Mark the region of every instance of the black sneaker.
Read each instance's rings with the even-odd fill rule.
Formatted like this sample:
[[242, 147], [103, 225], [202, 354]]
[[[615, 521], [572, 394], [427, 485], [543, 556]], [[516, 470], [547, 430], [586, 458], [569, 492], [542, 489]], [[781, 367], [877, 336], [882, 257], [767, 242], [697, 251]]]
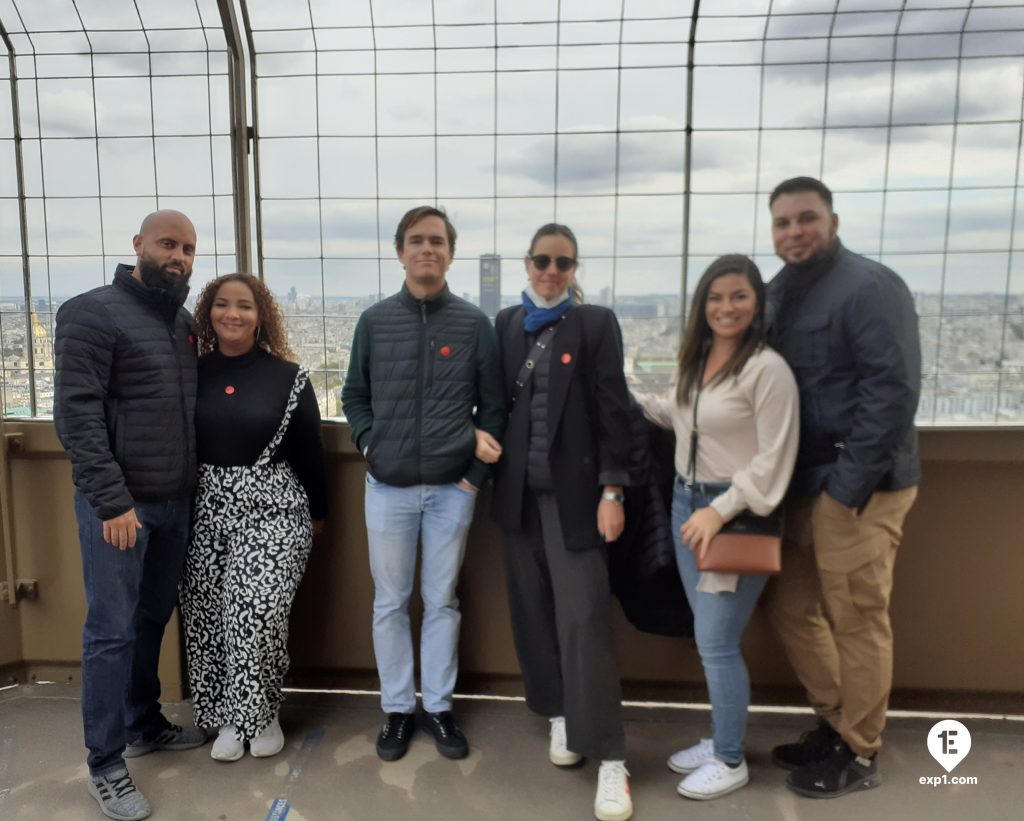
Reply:
[[876, 756], [868, 758], [855, 754], [841, 738], [832, 748], [824, 759], [793, 771], [787, 778], [786, 784], [790, 790], [800, 795], [813, 798], [834, 798], [856, 791], [878, 787], [881, 782], [876, 763]]
[[469, 751], [468, 742], [456, 723], [452, 711], [433, 713], [424, 711], [424, 728], [433, 738], [439, 752], [444, 756], [451, 759], [458, 759], [466, 757]]
[[415, 726], [415, 714], [387, 713], [387, 719], [380, 732], [376, 744], [376, 750], [379, 757], [386, 761], [395, 761], [406, 755]]
[[772, 761], [778, 766], [788, 770], [794, 770], [819, 761], [827, 756], [840, 737], [828, 721], [823, 718], [819, 717], [817, 727], [813, 730], [803, 733], [798, 742], [779, 745], [773, 748], [771, 752]]

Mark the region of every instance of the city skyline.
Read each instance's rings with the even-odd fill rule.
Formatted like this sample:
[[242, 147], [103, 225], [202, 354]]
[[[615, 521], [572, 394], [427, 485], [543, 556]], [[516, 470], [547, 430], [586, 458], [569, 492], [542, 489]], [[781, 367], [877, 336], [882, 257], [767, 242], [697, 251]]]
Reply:
[[[1009, 335], [990, 321], [1003, 295], [973, 294], [950, 298], [956, 301], [955, 309], [942, 314], [922, 312], [923, 389], [918, 414], [918, 424], [1024, 423], [1024, 299], [1018, 298], [1004, 310], [1018, 319], [1009, 324]], [[339, 303], [354, 303], [350, 314], [334, 314], [319, 310], [300, 310], [304, 295], [298, 294], [281, 302], [293, 349], [311, 372], [325, 418], [341, 417], [340, 395], [352, 335], [359, 313], [378, 298], [375, 294], [335, 300]], [[633, 390], [667, 392], [674, 378], [676, 349], [681, 325], [680, 317], [668, 310], [679, 296], [653, 294], [636, 298], [637, 304], [657, 307], [651, 316], [634, 316], [619, 310], [626, 352], [626, 372]], [[0, 303], [8, 319], [2, 333], [3, 361], [5, 372], [4, 413], [23, 416], [30, 411], [23, 302], [19, 313], [10, 312], [11, 303]], [[41, 415], [47, 415], [52, 401], [52, 345], [48, 330], [53, 313], [32, 312], [37, 401]], [[941, 372], [936, 365], [940, 358], [940, 341], [936, 333], [939, 321], [946, 325], [946, 351], [941, 356], [946, 366]], [[913, 296], [920, 312], [928, 301], [941, 299], [943, 295], [918, 293]], [[503, 294], [503, 304], [515, 304], [516, 295]], [[324, 317], [336, 317], [342, 324], [323, 325]]]

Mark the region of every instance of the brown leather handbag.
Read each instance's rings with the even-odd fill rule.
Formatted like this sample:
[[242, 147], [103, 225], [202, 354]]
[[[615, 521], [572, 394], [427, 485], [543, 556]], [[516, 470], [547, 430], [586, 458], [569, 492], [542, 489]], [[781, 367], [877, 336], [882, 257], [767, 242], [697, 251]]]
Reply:
[[781, 515], [777, 513], [764, 517], [744, 511], [728, 522], [711, 541], [703, 557], [696, 555], [696, 564], [699, 571], [747, 574], [778, 574], [781, 570]]

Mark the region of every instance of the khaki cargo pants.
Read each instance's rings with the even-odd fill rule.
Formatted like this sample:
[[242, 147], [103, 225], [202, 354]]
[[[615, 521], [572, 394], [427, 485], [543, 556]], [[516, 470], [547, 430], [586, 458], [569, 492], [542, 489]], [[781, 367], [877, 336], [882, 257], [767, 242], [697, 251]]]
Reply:
[[917, 486], [894, 491], [875, 491], [862, 513], [854, 516], [824, 492], [814, 497], [791, 496], [787, 499], [781, 574], [769, 580], [760, 602], [817, 714], [825, 716], [857, 755], [872, 756], [880, 747], [892, 677], [893, 643], [889, 607], [896, 550], [901, 542], [903, 522], [917, 495]]

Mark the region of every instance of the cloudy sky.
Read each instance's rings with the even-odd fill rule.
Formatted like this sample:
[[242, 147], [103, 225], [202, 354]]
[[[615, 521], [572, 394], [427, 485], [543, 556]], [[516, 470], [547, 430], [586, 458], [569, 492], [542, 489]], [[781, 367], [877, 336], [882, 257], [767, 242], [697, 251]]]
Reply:
[[[402, 280], [390, 240], [400, 214], [416, 203], [437, 201], [448, 209], [460, 233], [451, 280], [454, 291], [477, 294], [478, 255], [499, 252], [506, 260], [503, 291], [517, 291], [526, 243], [536, 226], [555, 218], [571, 225], [580, 238], [584, 286], [590, 294], [609, 286], [618, 295], [679, 292], [682, 266], [687, 106], [686, 48], [691, 4], [677, 0], [434, 0], [248, 0], [244, 5], [255, 42], [257, 122], [264, 270], [274, 290], [341, 296], [393, 291]], [[843, 241], [856, 250], [883, 258], [918, 291], [1022, 293], [1024, 289], [1024, 163], [1021, 150], [1021, 108], [1024, 97], [1024, 3], [926, 0], [706, 0], [701, 5], [693, 96], [689, 250], [691, 279], [718, 253], [752, 253], [767, 273], [774, 272], [765, 195], [781, 179], [798, 174], [821, 176], [835, 191]], [[186, 210], [199, 228], [198, 281], [234, 269], [226, 45], [215, 0], [0, 0], [0, 19], [16, 48], [34, 296], [61, 298], [104, 281], [115, 261], [131, 257], [130, 241], [141, 216], [158, 205]], [[10, 96], [0, 93], [0, 298], [21, 294], [21, 267]]]

